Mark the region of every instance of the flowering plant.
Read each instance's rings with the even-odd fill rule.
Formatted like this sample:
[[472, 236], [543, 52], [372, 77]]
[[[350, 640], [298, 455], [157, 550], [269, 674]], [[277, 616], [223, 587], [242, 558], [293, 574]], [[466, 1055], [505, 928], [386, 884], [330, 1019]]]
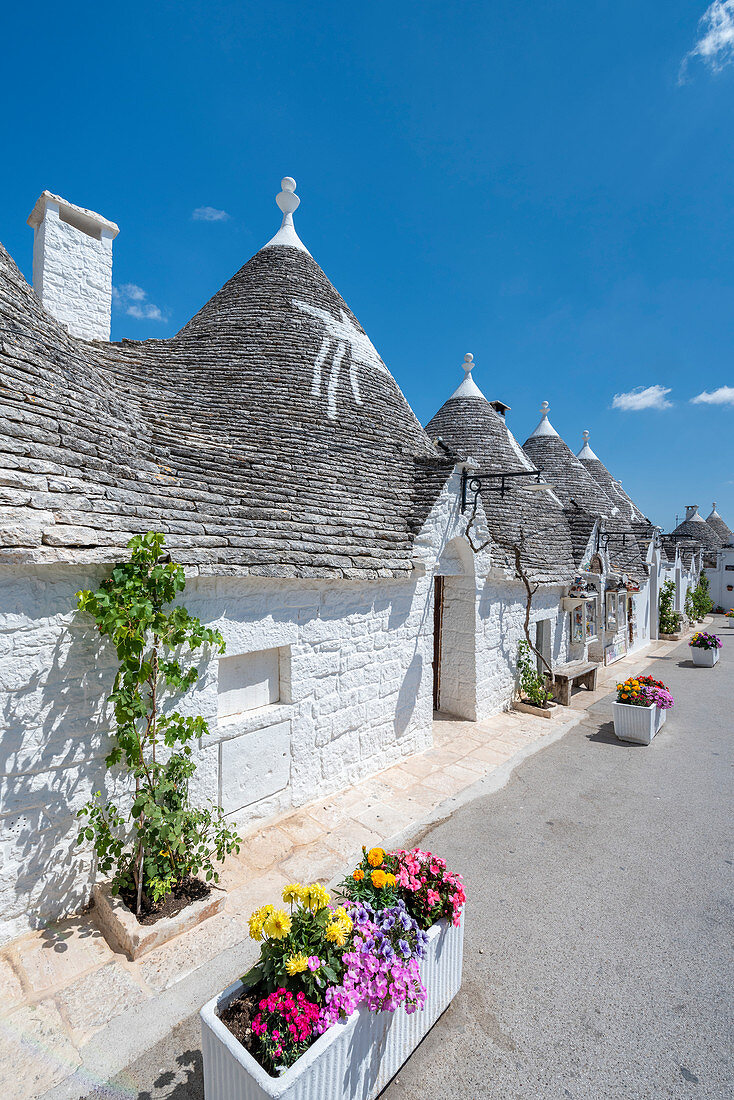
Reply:
[[326, 988], [325, 1007], [317, 1026], [323, 1032], [339, 1019], [351, 1014], [360, 1003], [365, 1003], [370, 1011], [394, 1011], [402, 1005], [409, 1014], [425, 1006], [426, 990], [420, 976], [418, 960], [425, 952], [426, 942], [417, 937], [425, 935], [408, 914], [404, 905], [377, 913], [367, 905], [353, 906], [354, 920], [353, 950], [344, 953], [345, 972], [341, 985]]
[[653, 704], [660, 709], [670, 709], [674, 704], [674, 698], [662, 681], [658, 681], [648, 676], [629, 677], [624, 683], [617, 683], [617, 702], [633, 706], [641, 706], [648, 707]]
[[394, 855], [379, 847], [367, 848], [362, 846], [363, 857], [352, 873], [339, 884], [339, 888], [344, 896], [355, 902], [365, 902], [380, 909], [393, 905], [397, 900], [396, 877], [396, 860]]
[[259, 1010], [252, 1023], [252, 1031], [257, 1038], [256, 1043], [264, 1068], [280, 1072], [289, 1067], [306, 1051], [317, 1034], [320, 1014], [319, 1006], [307, 1000], [303, 992], [299, 992], [295, 995], [281, 987], [259, 1001]]
[[397, 861], [397, 880], [401, 893], [405, 898], [407, 907], [414, 916], [421, 928], [426, 929], [443, 917], [451, 920], [454, 925], [459, 925], [461, 910], [466, 900], [461, 877], [457, 873], [448, 871], [445, 860], [416, 848], [410, 851], [401, 850], [395, 853]]
[[722, 643], [718, 636], [704, 632], [697, 632], [693, 634], [690, 643], [690, 647], [705, 649], [705, 650], [721, 648]]
[[426, 955], [428, 940], [426, 932], [421, 929], [417, 921], [410, 914], [403, 899], [399, 899], [395, 905], [381, 910], [376, 910], [368, 903], [350, 903], [349, 907], [354, 925], [354, 937], [362, 936], [366, 946], [370, 951], [388, 958], [398, 955], [401, 959], [422, 958]]
[[725, 617], [734, 617], [734, 609], [731, 609], [725, 613]]
[[303, 886], [298, 882], [284, 887], [282, 898], [289, 906], [289, 911], [269, 905], [263, 906], [253, 912], [248, 921], [251, 938], [262, 942], [260, 959], [242, 979], [248, 987], [263, 982], [266, 989], [278, 988], [305, 990], [310, 997], [319, 997], [327, 983], [339, 983], [343, 972], [342, 954], [352, 935], [352, 920], [344, 906], [334, 908], [328, 892], [318, 882]]
[[379, 846], [366, 850], [357, 868], [340, 884], [346, 903], [338, 906], [321, 884], [290, 884], [282, 890], [283, 908], [269, 904], [256, 909], [249, 918], [250, 937], [261, 943], [260, 959], [242, 979], [245, 990], [240, 1000], [259, 1009], [248, 1032], [239, 1032], [227, 1024], [268, 1072], [278, 1074], [293, 1064], [316, 1038], [363, 1003], [371, 1011], [394, 1011], [403, 1006], [408, 1014], [424, 1007], [427, 994], [418, 965], [429, 949], [426, 930], [442, 916], [458, 924], [465, 897], [460, 875], [448, 871], [444, 859], [419, 850], [388, 852]]

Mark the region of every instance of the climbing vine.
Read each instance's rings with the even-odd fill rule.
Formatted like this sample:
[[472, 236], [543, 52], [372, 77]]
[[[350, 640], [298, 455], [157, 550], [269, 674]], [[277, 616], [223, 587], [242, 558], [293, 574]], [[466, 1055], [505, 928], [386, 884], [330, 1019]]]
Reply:
[[120, 661], [109, 700], [113, 705], [115, 724], [112, 747], [105, 760], [108, 768], [123, 768], [133, 801], [128, 814], [99, 793], [78, 812], [85, 821], [77, 842], [93, 842], [102, 874], [112, 873], [113, 892], [134, 891], [138, 916], [144, 903], [154, 905], [189, 877], [203, 873], [209, 883], [220, 879], [214, 863], [239, 848], [239, 837], [226, 823], [218, 806], [196, 807], [189, 800], [189, 782], [196, 769], [191, 743], [210, 732], [202, 716], [185, 716], [167, 707], [173, 697], [189, 690], [199, 678], [195, 667], [185, 668], [179, 656], [213, 646], [221, 654], [226, 649], [221, 632], [205, 627], [181, 605], [169, 606], [185, 587], [184, 569], [164, 551], [164, 535], [152, 532], [130, 539], [130, 560], [115, 566], [110, 576], [96, 592], [87, 590], [77, 593], [77, 609], [92, 616], [102, 637], [109, 638]]

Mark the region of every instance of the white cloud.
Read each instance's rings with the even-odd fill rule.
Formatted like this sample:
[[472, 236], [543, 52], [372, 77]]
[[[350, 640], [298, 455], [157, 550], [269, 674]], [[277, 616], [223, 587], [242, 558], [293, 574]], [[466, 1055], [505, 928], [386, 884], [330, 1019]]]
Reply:
[[135, 284], [128, 283], [112, 288], [112, 295], [115, 306], [127, 315], [140, 320], [150, 320], [164, 322], [168, 319], [159, 306], [147, 301], [147, 291]]
[[691, 399], [691, 403], [702, 403], [716, 405], [734, 405], [734, 387], [728, 386], [722, 386], [711, 392], [704, 391]]
[[223, 221], [228, 220], [230, 216], [226, 211], [214, 208], [210, 206], [204, 206], [195, 209], [192, 213], [192, 219], [211, 222]]
[[718, 72], [734, 61], [734, 0], [713, 0], [699, 21], [699, 37], [694, 47], [683, 60], [678, 81], [684, 82], [689, 60], [697, 57], [713, 71]]
[[615, 394], [611, 407], [625, 411], [637, 411], [650, 408], [659, 409], [664, 409], [672, 407], [672, 403], [666, 399], [671, 390], [660, 385], [655, 385], [644, 388], [640, 386], [628, 392]]

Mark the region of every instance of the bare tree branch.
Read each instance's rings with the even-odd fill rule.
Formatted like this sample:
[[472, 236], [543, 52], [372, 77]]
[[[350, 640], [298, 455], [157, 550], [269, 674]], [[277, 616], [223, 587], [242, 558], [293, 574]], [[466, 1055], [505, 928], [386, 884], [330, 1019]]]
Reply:
[[517, 544], [513, 546], [516, 574], [525, 587], [527, 597], [525, 610], [524, 631], [526, 639], [531, 649], [548, 672], [552, 683], [556, 681], [552, 667], [532, 641], [530, 631], [530, 619], [533, 595], [538, 591], [539, 584], [532, 585], [522, 565], [521, 546]]

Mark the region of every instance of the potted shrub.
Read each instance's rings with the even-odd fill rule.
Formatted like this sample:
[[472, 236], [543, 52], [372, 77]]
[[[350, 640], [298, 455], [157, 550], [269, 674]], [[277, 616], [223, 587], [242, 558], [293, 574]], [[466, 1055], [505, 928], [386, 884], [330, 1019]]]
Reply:
[[734, 627], [734, 609], [731, 609], [725, 612], [725, 616], [727, 623], [729, 627]]
[[713, 607], [713, 602], [710, 597], [710, 587], [708, 577], [702, 572], [697, 583], [697, 585], [692, 594], [692, 602], [696, 618], [703, 620], [711, 611]]
[[719, 650], [722, 644], [720, 639], [715, 635], [704, 632], [695, 632], [689, 644], [694, 665], [702, 667], [712, 667], [719, 661]]
[[115, 723], [105, 765], [115, 773], [116, 785], [128, 787], [122, 805], [97, 793], [77, 814], [85, 819], [77, 843], [93, 843], [99, 872], [112, 875], [109, 883], [95, 884], [93, 893], [98, 919], [107, 935], [134, 958], [222, 908], [224, 895], [209, 897], [211, 885], [220, 879], [214, 863], [239, 848], [239, 839], [216, 806], [193, 806], [189, 798], [189, 782], [196, 768], [190, 743], [210, 732], [202, 717], [183, 716], [169, 706], [170, 699], [192, 687], [199, 675], [195, 666], [185, 668], [179, 656], [213, 646], [225, 651], [221, 633], [205, 627], [181, 605], [169, 606], [185, 586], [184, 570], [164, 552], [164, 535], [151, 532], [130, 540], [131, 560], [118, 564], [97, 592], [83, 591], [77, 594], [78, 608], [95, 619], [99, 633], [113, 644], [119, 663], [109, 701], [113, 704]]
[[551, 702], [552, 694], [546, 684], [545, 678], [537, 671], [532, 659], [532, 650], [527, 640], [521, 640], [518, 644], [518, 658], [517, 663], [520, 698], [513, 701], [514, 709], [550, 719], [556, 704]]
[[282, 892], [287, 909], [264, 906], [250, 917], [250, 934], [262, 944], [260, 958], [251, 971], [204, 1007], [201, 1013], [205, 1092], [207, 1100], [246, 1100], [275, 1097], [285, 1100], [373, 1100], [384, 1088], [453, 998], [461, 985], [464, 893], [459, 876], [449, 872], [443, 859], [419, 850], [389, 852], [373, 847], [340, 886], [342, 905], [336, 904], [322, 886], [293, 884]]
[[674, 705], [673, 697], [661, 681], [656, 681], [649, 677], [639, 676], [630, 678], [623, 683], [617, 684], [617, 700], [612, 704], [615, 734], [620, 739], [637, 743], [648, 745], [665, 722], [667, 710]]
[[667, 580], [662, 587], [659, 602], [659, 635], [661, 639], [678, 640], [682, 617], [681, 613], [675, 611], [673, 607], [675, 595], [675, 583], [671, 580]]

